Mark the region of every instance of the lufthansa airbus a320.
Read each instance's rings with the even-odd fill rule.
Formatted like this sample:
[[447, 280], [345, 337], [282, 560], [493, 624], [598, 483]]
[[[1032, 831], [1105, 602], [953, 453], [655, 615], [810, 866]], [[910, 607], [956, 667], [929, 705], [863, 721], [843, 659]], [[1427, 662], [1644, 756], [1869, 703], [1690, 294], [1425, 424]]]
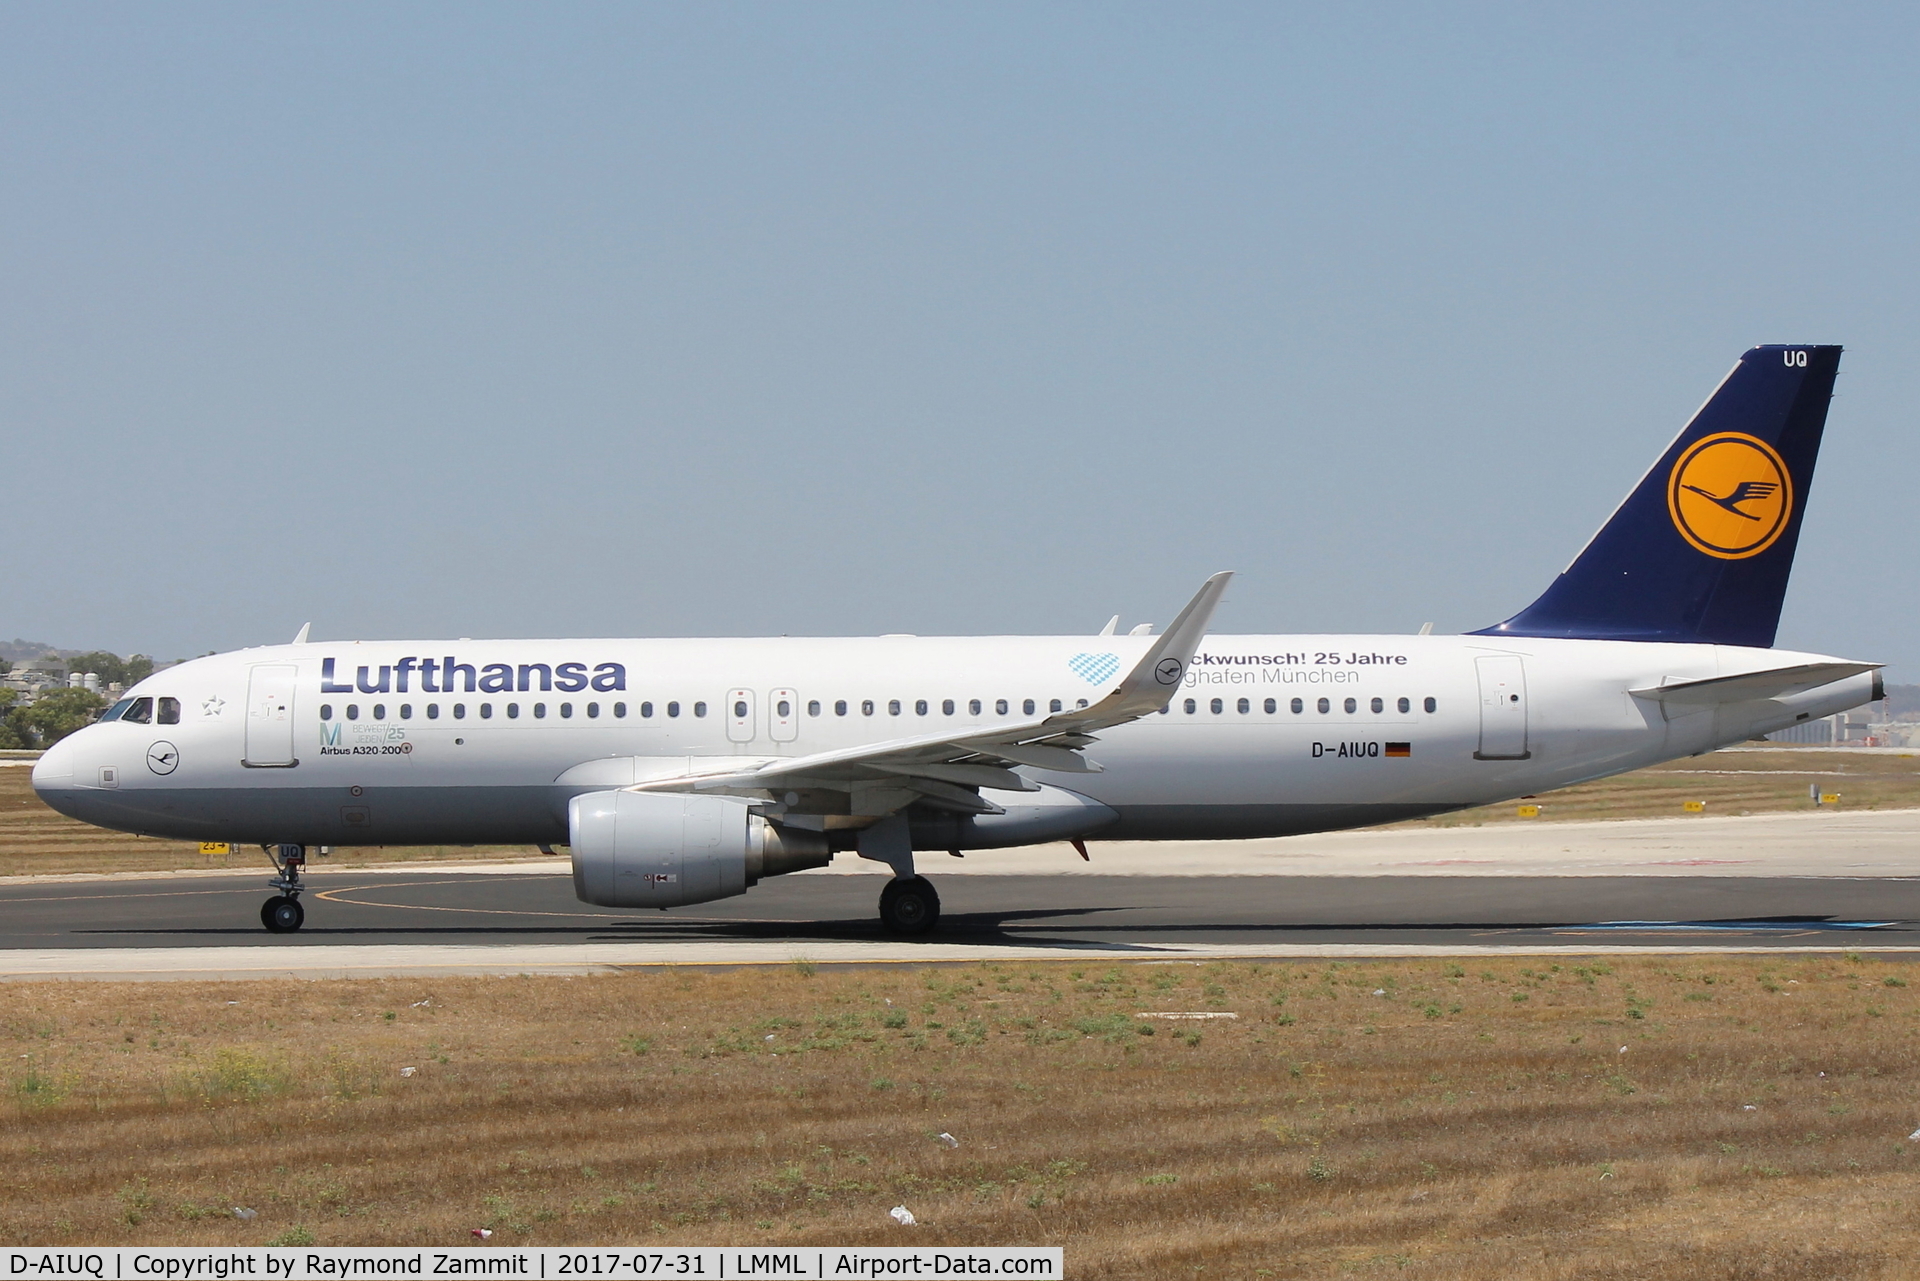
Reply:
[[765, 877], [824, 865], [844, 851], [892, 869], [879, 905], [886, 929], [915, 934], [936, 926], [939, 898], [916, 868], [916, 850], [961, 851], [1063, 841], [1240, 839], [1353, 828], [1496, 802], [1715, 749], [1880, 697], [1878, 664], [1772, 648], [1840, 357], [1837, 346], [1761, 346], [1748, 351], [1577, 559], [1530, 605], [1508, 620], [1462, 636], [1233, 635], [1210, 630], [1229, 574], [1214, 574], [1164, 631], [1073, 637], [305, 642], [201, 658], [156, 673], [36, 763], [33, 786], [56, 810], [105, 827], [158, 836], [262, 845], [277, 871], [261, 919], [274, 932], [301, 927], [304, 855], [310, 846], [521, 843], [569, 847], [577, 896], [602, 907], [665, 908], [741, 894]]

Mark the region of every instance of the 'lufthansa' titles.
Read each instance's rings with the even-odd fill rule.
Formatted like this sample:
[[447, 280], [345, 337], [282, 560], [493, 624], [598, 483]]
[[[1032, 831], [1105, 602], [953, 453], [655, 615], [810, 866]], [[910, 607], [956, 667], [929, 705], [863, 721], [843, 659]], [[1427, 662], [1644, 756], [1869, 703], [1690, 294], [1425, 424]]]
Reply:
[[336, 679], [336, 659], [324, 658], [321, 664], [321, 693], [330, 694], [409, 692], [415, 681], [421, 693], [496, 693], [542, 691], [582, 692], [590, 688], [603, 693], [626, 690], [626, 668], [619, 662], [603, 662], [590, 667], [585, 662], [464, 664], [451, 655], [441, 659], [406, 656], [391, 664], [358, 666], [353, 681]]

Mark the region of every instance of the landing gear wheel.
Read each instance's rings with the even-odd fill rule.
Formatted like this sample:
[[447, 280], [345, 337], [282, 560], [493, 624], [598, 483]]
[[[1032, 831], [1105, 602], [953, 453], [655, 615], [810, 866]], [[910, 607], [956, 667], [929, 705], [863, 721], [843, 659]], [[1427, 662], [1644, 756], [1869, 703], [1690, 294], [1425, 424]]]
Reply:
[[261, 922], [270, 933], [285, 933], [299, 931], [304, 921], [304, 909], [296, 898], [280, 896], [266, 901], [261, 910]]
[[882, 924], [888, 932], [901, 935], [918, 935], [930, 932], [936, 926], [940, 912], [939, 898], [930, 882], [923, 877], [916, 877], [891, 879], [880, 896], [879, 908]]

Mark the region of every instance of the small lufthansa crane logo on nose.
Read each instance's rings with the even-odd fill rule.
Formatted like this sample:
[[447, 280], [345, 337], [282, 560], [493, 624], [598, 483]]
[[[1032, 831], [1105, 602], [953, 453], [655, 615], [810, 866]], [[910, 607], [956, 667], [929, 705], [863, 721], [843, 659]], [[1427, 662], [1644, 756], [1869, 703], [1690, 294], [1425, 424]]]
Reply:
[[1744, 559], [1768, 550], [1785, 529], [1793, 508], [1792, 480], [1780, 455], [1768, 444], [1745, 433], [1727, 432], [1704, 437], [1685, 450], [1671, 470], [1668, 487], [1668, 509], [1677, 531], [1697, 550], [1719, 559]]
[[147, 763], [152, 772], [159, 775], [168, 775], [176, 769], [179, 762], [178, 750], [172, 743], [162, 740], [151, 745], [147, 754]]

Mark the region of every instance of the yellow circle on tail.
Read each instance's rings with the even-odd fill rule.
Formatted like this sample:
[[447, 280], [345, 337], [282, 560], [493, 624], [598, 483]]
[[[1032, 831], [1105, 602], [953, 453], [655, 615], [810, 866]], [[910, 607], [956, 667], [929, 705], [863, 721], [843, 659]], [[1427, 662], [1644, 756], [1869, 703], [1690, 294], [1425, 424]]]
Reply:
[[1668, 508], [1675, 527], [1692, 546], [1703, 553], [1720, 559], [1745, 559], [1770, 548], [1786, 528], [1793, 506], [1792, 480], [1780, 455], [1766, 443], [1745, 433], [1727, 432], [1705, 437], [1688, 448], [1674, 464], [1668, 484]]

